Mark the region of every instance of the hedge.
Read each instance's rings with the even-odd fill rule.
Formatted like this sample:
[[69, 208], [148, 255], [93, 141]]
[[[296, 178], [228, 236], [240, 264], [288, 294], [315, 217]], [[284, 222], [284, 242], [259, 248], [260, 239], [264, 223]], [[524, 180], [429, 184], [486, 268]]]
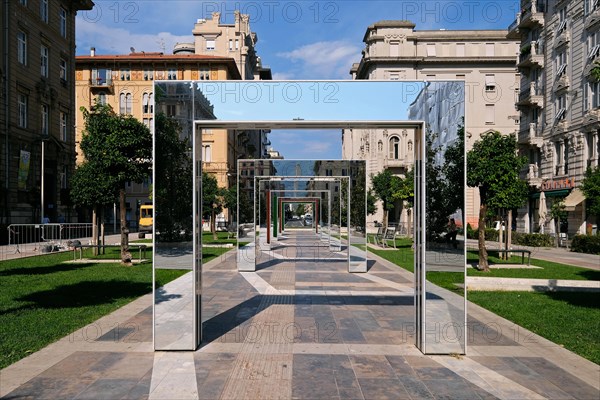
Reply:
[[555, 247], [554, 238], [550, 235], [546, 234], [534, 233], [524, 233], [512, 232], [512, 243], [525, 246], [538, 247]]
[[575, 235], [572, 240], [571, 245], [571, 251], [575, 252], [593, 254], [600, 254], [600, 235]]

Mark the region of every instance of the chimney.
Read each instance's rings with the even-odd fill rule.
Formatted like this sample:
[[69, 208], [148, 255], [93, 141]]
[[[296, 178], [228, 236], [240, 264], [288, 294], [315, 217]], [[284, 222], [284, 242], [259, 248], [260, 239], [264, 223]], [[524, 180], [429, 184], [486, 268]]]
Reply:
[[96, 56], [95, 55], [96, 50], [95, 47], [91, 47], [90, 52], [90, 56], [92, 57]]

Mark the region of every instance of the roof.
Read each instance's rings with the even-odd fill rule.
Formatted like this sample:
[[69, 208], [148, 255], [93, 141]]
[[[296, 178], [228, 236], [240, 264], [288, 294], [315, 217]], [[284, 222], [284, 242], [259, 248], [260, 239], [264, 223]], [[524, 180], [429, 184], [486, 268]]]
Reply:
[[209, 64], [214, 64], [218, 63], [226, 65], [233, 79], [242, 79], [234, 58], [230, 57], [196, 54], [164, 54], [161, 52], [134, 52], [129, 54], [111, 55], [96, 55], [76, 56], [75, 61], [77, 67], [85, 64], [108, 63], [113, 65], [123, 63], [137, 63], [141, 64], [162, 63], [192, 63], [205, 62]]

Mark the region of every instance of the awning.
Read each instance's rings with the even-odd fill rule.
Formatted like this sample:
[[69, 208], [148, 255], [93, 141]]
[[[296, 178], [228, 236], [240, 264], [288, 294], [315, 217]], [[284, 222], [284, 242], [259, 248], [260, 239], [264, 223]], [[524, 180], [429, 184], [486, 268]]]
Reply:
[[[546, 191], [544, 192], [546, 197], [563, 197], [568, 195], [569, 193], [569, 189], [561, 189], [563, 190]], [[535, 199], [540, 197], [540, 192], [536, 192], [532, 194], [531, 193], [530, 197]]]
[[584, 199], [585, 201], [585, 196], [583, 192], [578, 188], [574, 188], [569, 195], [565, 198], [564, 202], [566, 211], [575, 211], [576, 206], [580, 204]]

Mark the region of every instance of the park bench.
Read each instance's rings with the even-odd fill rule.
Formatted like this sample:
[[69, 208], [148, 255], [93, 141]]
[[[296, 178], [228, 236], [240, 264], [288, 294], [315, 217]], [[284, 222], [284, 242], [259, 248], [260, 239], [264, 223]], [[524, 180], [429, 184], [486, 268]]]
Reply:
[[387, 227], [384, 232], [383, 227], [378, 227], [378, 231], [374, 237], [375, 244], [385, 248], [387, 246], [389, 246], [388, 242], [391, 241], [394, 248], [396, 248], [395, 240], [396, 234], [396, 227]]
[[[72, 245], [73, 251], [73, 260], [77, 259], [76, 258], [76, 253], [79, 249], [79, 259], [82, 260], [82, 252], [83, 248], [98, 248], [98, 250], [105, 248], [118, 248], [122, 247], [118, 244], [112, 245], [86, 245], [79, 243], [75, 243]], [[139, 261], [141, 262], [143, 258], [146, 258], [146, 251], [148, 246], [144, 244], [129, 244], [129, 248], [137, 249], [139, 253]]]
[[520, 253], [521, 255], [521, 264], [524, 264], [525, 256], [526, 253], [527, 255], [527, 265], [530, 266], [530, 263], [531, 251], [526, 249], [518, 249], [504, 250], [506, 249], [498, 250], [494, 250], [490, 249], [489, 251], [491, 252], [504, 253], [509, 253], [507, 254], [514, 253]]

